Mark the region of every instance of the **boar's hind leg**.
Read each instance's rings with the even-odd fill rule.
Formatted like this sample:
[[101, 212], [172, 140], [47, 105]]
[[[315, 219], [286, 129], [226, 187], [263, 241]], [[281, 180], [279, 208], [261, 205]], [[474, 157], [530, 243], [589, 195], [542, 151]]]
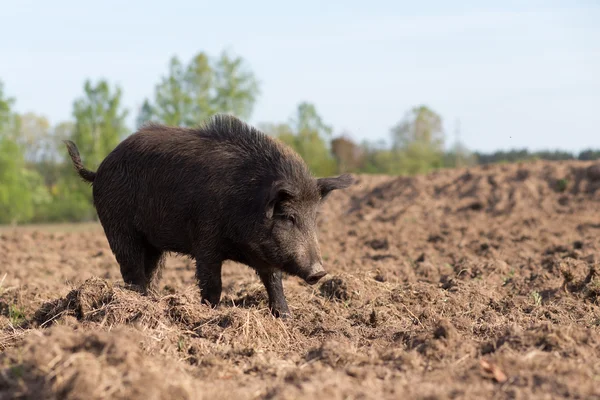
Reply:
[[269, 271], [262, 271], [258, 273], [267, 291], [269, 299], [269, 307], [272, 314], [276, 317], [286, 318], [290, 316], [290, 314], [283, 290], [282, 277], [281, 271], [277, 270], [273, 270]]
[[201, 293], [202, 302], [209, 305], [214, 308], [219, 304], [222, 290], [221, 270], [222, 264], [222, 260], [212, 259], [208, 257], [196, 257], [196, 277], [198, 280]]
[[131, 234], [123, 232], [118, 232], [107, 230], [107, 237], [111, 248], [120, 267], [122, 277], [125, 283], [132, 286], [132, 289], [144, 292], [147, 285], [144, 263], [145, 253], [146, 248], [141, 237], [136, 233]]

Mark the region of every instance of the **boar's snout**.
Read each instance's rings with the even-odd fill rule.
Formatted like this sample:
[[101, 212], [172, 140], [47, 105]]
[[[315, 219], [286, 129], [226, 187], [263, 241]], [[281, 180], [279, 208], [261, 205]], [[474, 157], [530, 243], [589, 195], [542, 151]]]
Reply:
[[317, 283], [320, 279], [324, 277], [327, 273], [323, 268], [322, 264], [320, 263], [316, 263], [311, 266], [311, 267], [305, 280], [309, 285], [313, 285]]

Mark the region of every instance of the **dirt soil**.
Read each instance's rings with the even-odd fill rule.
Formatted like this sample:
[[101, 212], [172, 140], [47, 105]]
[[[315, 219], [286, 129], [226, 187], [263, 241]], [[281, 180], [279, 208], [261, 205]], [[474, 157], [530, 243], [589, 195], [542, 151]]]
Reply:
[[466, 398], [481, 399], [600, 399], [600, 238], [600, 166], [581, 162], [537, 162], [444, 171], [417, 177], [358, 176], [360, 182], [349, 191], [332, 194], [319, 218], [322, 252], [329, 275], [312, 287], [293, 277], [285, 277], [284, 287], [293, 317], [283, 322], [270, 316], [265, 289], [249, 268], [231, 263], [224, 265], [222, 305], [214, 311], [200, 304], [193, 261], [172, 255], [168, 260], [160, 295], [143, 297], [124, 288], [116, 262], [99, 225], [10, 228], [0, 229], [0, 399], [358, 399], [403, 398], [426, 399]]

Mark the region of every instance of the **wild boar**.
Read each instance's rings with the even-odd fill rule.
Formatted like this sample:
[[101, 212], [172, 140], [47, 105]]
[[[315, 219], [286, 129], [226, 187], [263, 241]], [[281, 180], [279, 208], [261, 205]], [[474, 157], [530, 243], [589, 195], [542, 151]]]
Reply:
[[214, 308], [219, 304], [222, 291], [221, 268], [225, 259], [245, 264], [257, 272], [267, 291], [270, 310], [277, 318], [290, 316], [282, 285], [282, 272], [299, 277], [312, 286], [325, 275], [317, 233], [316, 217], [319, 207], [332, 191], [349, 187], [354, 182], [350, 174], [315, 179], [302, 158], [286, 145], [235, 117], [221, 114], [215, 116], [198, 128], [169, 127], [157, 124], [148, 124], [122, 141], [100, 164], [96, 172], [90, 171], [83, 166], [78, 149], [73, 141], [64, 141], [78, 175], [93, 186], [93, 203], [111, 249], [120, 266], [121, 274], [125, 283], [145, 293], [156, 288], [160, 279], [166, 251], [189, 256], [195, 260], [202, 302]]

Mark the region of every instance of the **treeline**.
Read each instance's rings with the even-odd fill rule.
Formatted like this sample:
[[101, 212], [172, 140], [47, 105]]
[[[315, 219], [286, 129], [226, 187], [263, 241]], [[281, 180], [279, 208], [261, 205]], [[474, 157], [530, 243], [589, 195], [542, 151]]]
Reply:
[[[130, 113], [122, 104], [123, 89], [104, 80], [84, 82], [82, 94], [72, 103], [72, 119], [52, 125], [43, 115], [32, 113], [19, 114], [14, 111], [16, 100], [7, 93], [4, 84], [0, 80], [0, 224], [13, 223], [76, 221], [95, 219], [90, 188], [75, 174], [62, 140], [69, 139], [77, 143], [85, 166], [95, 170], [102, 159], [122, 140], [143, 124], [151, 121], [172, 125], [191, 127], [198, 125], [216, 113], [230, 113], [248, 121], [260, 94], [260, 83], [243, 58], [224, 52], [213, 58], [202, 51], [186, 63], [175, 56], [170, 60], [166, 71], [155, 86], [152, 97], [144, 100], [135, 117], [136, 126], [127, 126], [126, 120]], [[306, 161], [316, 176], [322, 176], [345, 172], [407, 175], [427, 172], [434, 169], [493, 163], [538, 159], [599, 159], [600, 151], [587, 150], [578, 155], [562, 152], [529, 153], [526, 149], [488, 154], [472, 153], [459, 142], [448, 146], [440, 115], [425, 106], [417, 106], [407, 111], [389, 131], [389, 141], [356, 143], [349, 132], [338, 132], [322, 118], [314, 105], [308, 102], [300, 102], [287, 120], [259, 124], [259, 128], [292, 146]]]
[[493, 153], [486, 154], [475, 152], [474, 155], [478, 164], [486, 164], [527, 161], [540, 160], [560, 161], [561, 160], [574, 160], [587, 161], [600, 159], [600, 150], [587, 149], [578, 153], [573, 153], [565, 151], [546, 151], [530, 152], [526, 149], [520, 149], [522, 150], [501, 151], [497, 151]]

